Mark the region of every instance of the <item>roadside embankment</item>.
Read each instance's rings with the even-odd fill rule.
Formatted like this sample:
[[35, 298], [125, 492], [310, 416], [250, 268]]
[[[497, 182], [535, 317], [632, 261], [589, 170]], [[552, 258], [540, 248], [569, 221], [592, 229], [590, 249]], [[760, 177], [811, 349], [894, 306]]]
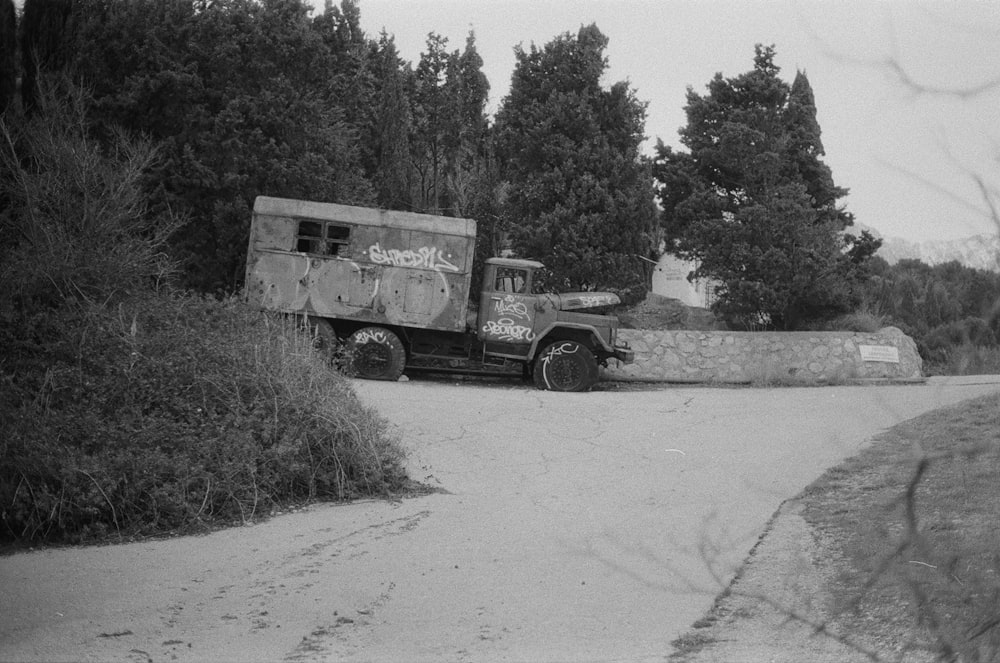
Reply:
[[617, 380], [716, 383], [762, 383], [795, 384], [837, 383], [859, 380], [913, 380], [922, 378], [922, 361], [913, 340], [894, 327], [887, 327], [873, 333], [843, 332], [753, 332], [621, 329], [618, 340], [627, 342], [636, 353], [635, 363], [628, 365], [612, 365], [603, 371], [604, 379]]

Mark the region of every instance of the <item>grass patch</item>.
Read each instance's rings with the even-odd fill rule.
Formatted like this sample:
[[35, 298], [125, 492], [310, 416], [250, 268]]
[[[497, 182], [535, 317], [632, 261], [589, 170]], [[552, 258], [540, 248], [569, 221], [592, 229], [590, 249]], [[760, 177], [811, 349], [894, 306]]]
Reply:
[[824, 474], [803, 494], [804, 516], [826, 542], [835, 559], [843, 560], [843, 572], [831, 591], [835, 608], [848, 633], [890, 632], [894, 651], [912, 649], [930, 652], [938, 660], [991, 661], [1000, 659], [1000, 530], [997, 526], [1000, 498], [1000, 395], [994, 395], [928, 414], [894, 428], [869, 449]]
[[671, 646], [675, 649], [669, 657], [670, 660], [681, 660], [695, 655], [716, 642], [714, 637], [703, 632], [693, 631], [689, 631], [671, 642]]

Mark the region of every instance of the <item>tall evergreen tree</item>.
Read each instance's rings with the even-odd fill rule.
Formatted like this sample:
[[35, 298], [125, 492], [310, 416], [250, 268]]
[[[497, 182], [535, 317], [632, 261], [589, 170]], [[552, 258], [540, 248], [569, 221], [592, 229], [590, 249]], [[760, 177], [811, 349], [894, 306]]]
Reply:
[[482, 68], [483, 62], [476, 49], [474, 34], [469, 33], [464, 51], [447, 51], [447, 39], [431, 32], [414, 74], [411, 101], [413, 123], [410, 142], [411, 147], [414, 205], [419, 210], [442, 214], [464, 214], [480, 167], [488, 128], [485, 109], [489, 86]]
[[805, 73], [798, 73], [791, 88], [780, 78], [773, 48], [757, 45], [753, 70], [731, 79], [716, 74], [703, 97], [688, 88], [687, 125], [680, 130], [681, 141], [690, 152], [676, 152], [660, 142], [654, 168], [669, 251], [698, 263], [694, 275], [716, 282], [716, 310], [734, 324], [792, 329], [848, 311], [859, 301], [859, 287], [867, 274], [865, 265], [879, 245], [867, 232], [856, 236], [841, 232], [854, 221], [838, 202], [848, 191], [835, 185], [829, 168], [820, 158], [824, 154], [812, 91]]
[[488, 80], [482, 70], [483, 61], [476, 48], [474, 33], [470, 32], [467, 38], [465, 48], [460, 55], [452, 59], [449, 69], [449, 90], [453, 98], [451, 103], [454, 109], [453, 133], [449, 138], [449, 146], [447, 180], [447, 199], [449, 212], [457, 216], [470, 215], [477, 199], [481, 201], [484, 196], [490, 197], [489, 189], [496, 185], [489, 171], [489, 125], [485, 110], [489, 89]]
[[400, 59], [393, 39], [383, 32], [379, 45], [378, 91], [376, 111], [376, 122], [372, 138], [373, 146], [377, 156], [377, 164], [373, 178], [376, 186], [378, 203], [384, 208], [406, 210], [412, 209], [412, 197], [410, 189], [410, 158], [409, 139], [411, 123], [406, 77], [407, 68]]
[[327, 96], [341, 111], [344, 124], [355, 131], [357, 157], [367, 179], [373, 182], [377, 180], [378, 160], [377, 119], [371, 110], [379, 103], [377, 97], [379, 93], [380, 42], [367, 37], [360, 26], [360, 11], [357, 0], [342, 0], [338, 7], [330, 0], [325, 0], [325, 11], [313, 19], [313, 25], [329, 51], [330, 61], [323, 73], [327, 79]]
[[549, 286], [555, 289], [609, 289], [640, 298], [647, 288], [642, 257], [648, 257], [656, 243], [653, 189], [648, 165], [639, 153], [644, 128], [645, 108], [625, 81], [604, 89], [599, 82], [608, 65], [604, 53], [608, 40], [595, 25], [582, 27], [576, 35], [566, 33], [540, 49], [515, 49], [516, 62], [509, 95], [504, 99], [495, 126], [498, 157], [508, 188], [504, 212], [511, 231], [512, 246], [518, 255], [544, 260], [553, 274]]
[[797, 71], [790, 90], [785, 115], [790, 144], [787, 149], [790, 161], [794, 164], [809, 194], [813, 199], [813, 206], [821, 215], [846, 227], [853, 224], [853, 216], [837, 205], [838, 201], [849, 193], [845, 188], [835, 186], [831, 169], [820, 158], [826, 155], [821, 139], [821, 129], [816, 116], [817, 111], [812, 89], [805, 72]]
[[448, 39], [432, 32], [426, 39], [426, 50], [422, 54], [415, 72], [412, 97], [413, 117], [413, 133], [411, 143], [417, 198], [415, 202], [417, 210], [438, 213], [442, 213], [442, 200], [446, 187], [445, 182], [449, 152], [457, 138], [453, 90], [453, 63], [458, 54], [446, 51]]
[[488, 130], [488, 124], [485, 108], [490, 88], [488, 80], [482, 69], [484, 63], [476, 47], [475, 34], [470, 32], [466, 40], [465, 48], [455, 62], [455, 71], [450, 74], [454, 79], [453, 89], [457, 97], [456, 104], [460, 142], [481, 150]]
[[16, 93], [17, 77], [16, 46], [16, 13], [13, 0], [0, 0], [0, 114], [4, 113], [13, 101]]

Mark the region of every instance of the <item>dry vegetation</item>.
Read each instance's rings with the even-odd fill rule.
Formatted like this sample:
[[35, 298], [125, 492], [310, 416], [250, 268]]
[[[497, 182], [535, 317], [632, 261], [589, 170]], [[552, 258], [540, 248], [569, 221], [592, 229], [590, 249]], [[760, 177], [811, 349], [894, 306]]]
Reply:
[[737, 575], [716, 600], [709, 613], [676, 641], [671, 660], [694, 662], [780, 661], [784, 662], [975, 663], [1000, 660], [1000, 533], [995, 526], [1000, 500], [1000, 393], [933, 412], [895, 427], [860, 454], [831, 469], [798, 496], [783, 505]]
[[318, 356], [311, 339], [291, 320], [266, 316], [237, 300], [192, 296], [168, 288], [170, 264], [160, 251], [174, 220], [149, 211], [139, 182], [157, 156], [149, 144], [119, 134], [97, 140], [88, 133], [81, 95], [67, 85], [31, 120], [8, 115], [0, 121], [3, 212], [0, 248], [0, 530], [0, 545], [91, 541], [192, 530], [254, 519], [277, 505], [393, 492], [405, 484], [400, 445], [386, 430], [385, 420], [359, 402], [347, 383]]
[[850, 631], [862, 632], [874, 625], [892, 632], [899, 651], [926, 651], [943, 661], [995, 661], [1000, 655], [1000, 532], [997, 528], [1000, 500], [1000, 398], [995, 395], [920, 417], [895, 428], [871, 448], [821, 477], [803, 496], [805, 518], [834, 547], [833, 556], [846, 560], [847, 566], [832, 588], [838, 618]]

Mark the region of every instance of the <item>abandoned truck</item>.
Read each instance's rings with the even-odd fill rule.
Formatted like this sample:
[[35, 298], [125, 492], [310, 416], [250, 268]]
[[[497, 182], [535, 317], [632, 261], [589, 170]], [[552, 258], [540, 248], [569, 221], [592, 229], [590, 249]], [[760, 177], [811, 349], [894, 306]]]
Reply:
[[626, 363], [633, 361], [633, 351], [616, 343], [617, 317], [580, 311], [617, 304], [619, 299], [615, 294], [595, 292], [548, 294], [535, 291], [533, 277], [543, 264], [532, 260], [496, 258], [486, 260], [478, 308], [469, 301], [476, 232], [475, 220], [261, 196], [255, 200], [248, 252], [246, 279], [248, 300], [262, 308], [306, 317], [321, 340], [345, 342], [350, 372], [366, 379], [397, 380], [407, 367], [464, 372], [520, 372], [542, 389], [577, 392], [589, 389], [598, 379], [598, 365], [613, 359]]

